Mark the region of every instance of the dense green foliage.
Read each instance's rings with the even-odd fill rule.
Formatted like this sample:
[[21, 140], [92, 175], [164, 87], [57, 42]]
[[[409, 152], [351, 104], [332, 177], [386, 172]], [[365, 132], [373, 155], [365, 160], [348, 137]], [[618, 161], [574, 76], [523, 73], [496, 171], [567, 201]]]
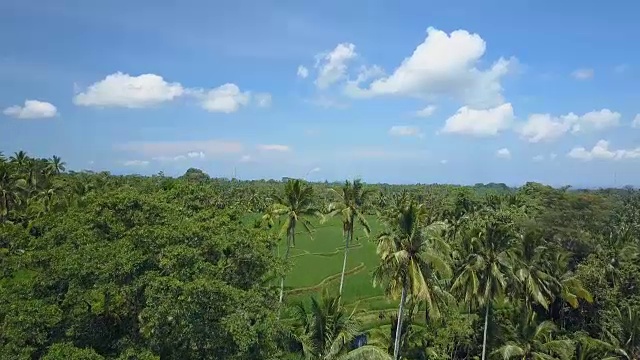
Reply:
[[107, 173], [67, 173], [60, 158], [34, 159], [21, 152], [0, 160], [0, 359], [276, 359], [280, 358], [333, 359], [482, 359], [640, 359], [640, 193], [632, 189], [570, 190], [529, 183], [515, 190], [499, 184], [464, 187], [445, 185], [387, 185], [308, 183], [299, 180], [247, 182], [212, 178], [198, 169], [189, 169], [183, 177], [114, 176]]

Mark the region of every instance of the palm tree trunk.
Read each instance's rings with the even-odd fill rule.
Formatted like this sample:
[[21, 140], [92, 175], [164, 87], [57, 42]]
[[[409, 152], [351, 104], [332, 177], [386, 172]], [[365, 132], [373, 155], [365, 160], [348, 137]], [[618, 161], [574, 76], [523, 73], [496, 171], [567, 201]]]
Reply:
[[[287, 235], [287, 246], [285, 254], [285, 261], [287, 261], [289, 257], [292, 241], [294, 241], [293, 238], [295, 236], [294, 229], [293, 231], [289, 231]], [[284, 285], [285, 275], [283, 274], [281, 278], [280, 289], [279, 300], [278, 319], [280, 315], [280, 310], [282, 306], [284, 290]]]
[[485, 360], [486, 356], [486, 348], [487, 338], [488, 322], [489, 314], [490, 304], [489, 301], [486, 305], [485, 316], [484, 330], [483, 337], [482, 359], [483, 360]]
[[399, 358], [400, 345], [400, 341], [402, 329], [402, 325], [404, 305], [406, 298], [406, 286], [403, 285], [401, 297], [399, 306], [397, 324], [394, 346], [394, 360], [398, 360]]
[[343, 264], [340, 283], [339, 290], [339, 294], [341, 299], [344, 280], [344, 279], [346, 268], [348, 251], [350, 242], [350, 235], [351, 231], [347, 229], [347, 233], [345, 239], [345, 246]]

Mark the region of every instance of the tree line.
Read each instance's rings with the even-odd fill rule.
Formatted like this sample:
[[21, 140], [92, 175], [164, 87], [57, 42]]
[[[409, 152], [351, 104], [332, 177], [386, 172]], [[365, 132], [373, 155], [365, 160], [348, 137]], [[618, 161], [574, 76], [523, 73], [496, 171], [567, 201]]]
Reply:
[[[530, 183], [516, 189], [494, 184], [487, 186], [416, 185], [402, 186], [365, 184], [357, 180], [338, 185], [289, 179], [285, 182], [214, 179], [194, 168], [178, 179], [164, 176], [114, 176], [108, 173], [67, 172], [61, 158], [36, 159], [21, 151], [0, 161], [0, 359], [281, 359], [639, 359], [640, 347], [640, 193], [632, 188], [579, 191]], [[299, 231], [314, 233], [314, 224], [339, 216], [345, 245], [338, 290], [296, 305], [286, 301], [284, 287], [290, 267], [289, 255]], [[355, 231], [363, 231], [376, 248], [380, 263], [371, 273], [372, 283], [398, 302], [398, 310], [374, 329], [365, 329], [357, 310], [347, 309], [340, 299], [349, 288], [346, 266]], [[374, 218], [384, 226], [379, 233], [372, 233], [369, 221]], [[247, 223], [247, 214], [259, 214], [255, 223]], [[278, 242], [284, 241], [284, 255], [278, 256]]]

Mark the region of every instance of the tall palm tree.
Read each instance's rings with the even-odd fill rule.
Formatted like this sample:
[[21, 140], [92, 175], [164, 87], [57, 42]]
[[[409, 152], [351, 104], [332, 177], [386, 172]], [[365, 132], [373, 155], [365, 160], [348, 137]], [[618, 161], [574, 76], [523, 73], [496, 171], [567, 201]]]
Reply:
[[640, 358], [640, 309], [629, 306], [623, 309], [617, 308], [616, 307], [614, 315], [619, 328], [613, 331], [605, 330], [605, 334], [616, 349], [616, 353], [620, 355], [625, 359], [631, 360]]
[[4, 164], [0, 164], [0, 222], [4, 221], [12, 208], [21, 203], [21, 196], [26, 188], [26, 183], [24, 179], [17, 178], [10, 170], [9, 167]]
[[367, 236], [369, 236], [371, 229], [362, 211], [367, 199], [371, 191], [365, 188], [359, 179], [352, 182], [346, 181], [340, 192], [334, 189], [329, 190], [340, 200], [329, 203], [327, 218], [332, 217], [341, 213], [343, 226], [343, 234], [345, 242], [344, 257], [339, 289], [339, 295], [342, 295], [343, 285], [347, 262], [347, 258], [349, 247], [353, 242], [354, 230], [356, 221], [360, 224]]
[[29, 158], [26, 152], [21, 150], [22, 151], [15, 152], [13, 156], [10, 157], [10, 162], [15, 164], [20, 168], [22, 168], [26, 166], [29, 159]]
[[444, 292], [440, 286], [439, 276], [448, 277], [452, 274], [444, 253], [446, 249], [440, 249], [438, 245], [443, 246], [441, 236], [447, 225], [441, 222], [423, 225], [425, 214], [423, 206], [417, 204], [413, 201], [398, 202], [396, 209], [387, 213], [383, 220], [388, 229], [378, 237], [377, 252], [381, 259], [380, 263], [373, 273], [375, 287], [380, 283], [384, 286], [386, 293], [396, 298], [400, 295], [394, 346], [394, 359], [399, 359], [400, 339], [404, 308], [407, 297], [425, 302], [429, 313], [435, 318], [440, 316], [439, 306]]
[[48, 159], [47, 169], [45, 170], [51, 174], [57, 175], [65, 171], [65, 169], [66, 163], [62, 161], [60, 157], [54, 155], [51, 159]]
[[293, 309], [293, 322], [290, 337], [293, 343], [294, 351], [306, 359], [344, 360], [367, 359], [390, 359], [389, 355], [382, 349], [374, 346], [364, 346], [354, 350], [351, 349], [351, 343], [360, 332], [358, 328], [360, 324], [354, 315], [355, 309], [349, 314], [340, 306], [339, 296], [334, 297], [330, 296], [325, 292], [321, 301], [312, 296], [309, 309], [302, 303], [296, 304]]
[[531, 314], [525, 309], [522, 319], [517, 327], [516, 338], [492, 352], [503, 359], [507, 360], [515, 358], [520, 359], [543, 359], [547, 360], [560, 359], [571, 359], [574, 352], [574, 345], [571, 340], [554, 340], [553, 335], [557, 330], [552, 321], [544, 321], [538, 324], [536, 322], [536, 317], [535, 313]]
[[467, 254], [452, 285], [452, 291], [461, 295], [470, 307], [485, 307], [482, 353], [482, 360], [486, 360], [487, 335], [490, 310], [493, 302], [504, 294], [510, 280], [513, 276], [512, 254], [512, 244], [515, 237], [509, 212], [501, 209], [496, 210], [484, 209], [467, 224], [468, 228], [463, 240], [465, 249]]
[[[307, 216], [314, 215], [320, 216], [320, 213], [314, 205], [313, 200], [313, 188], [305, 182], [299, 179], [290, 179], [285, 185], [283, 196], [273, 194], [274, 203], [268, 208], [267, 213], [263, 216], [263, 220], [267, 221], [272, 225], [276, 219], [282, 220], [279, 234], [280, 238], [286, 234], [286, 244], [285, 261], [289, 260], [290, 249], [295, 246], [296, 227], [299, 222], [308, 234], [312, 234], [312, 225]], [[280, 287], [279, 304], [283, 302], [285, 274], [282, 275]]]
[[549, 248], [541, 244], [538, 237], [530, 232], [523, 236], [517, 247], [514, 251], [515, 256], [516, 276], [520, 286], [524, 298], [524, 302], [527, 309], [531, 308], [531, 299], [548, 310], [549, 301], [554, 297], [552, 291], [555, 280], [549, 273], [549, 256], [550, 252]]

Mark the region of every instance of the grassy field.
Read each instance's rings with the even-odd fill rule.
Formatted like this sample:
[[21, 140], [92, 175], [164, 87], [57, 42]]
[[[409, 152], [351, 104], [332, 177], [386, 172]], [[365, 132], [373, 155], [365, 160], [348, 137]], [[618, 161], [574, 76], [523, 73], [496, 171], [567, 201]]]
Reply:
[[[342, 234], [342, 226], [340, 218], [334, 218], [323, 224], [314, 221], [313, 239], [299, 228], [296, 237], [296, 248], [291, 251], [293, 267], [285, 281], [286, 295], [286, 301], [291, 304], [300, 301], [308, 301], [310, 296], [321, 296], [323, 289], [327, 288], [332, 294], [337, 294], [339, 285], [344, 253], [344, 240]], [[367, 218], [372, 230], [370, 238], [366, 236], [360, 227], [356, 228], [354, 243], [350, 245], [347, 263], [347, 273], [343, 290], [343, 303], [348, 310], [356, 307], [372, 318], [377, 318], [381, 310], [391, 310], [396, 308], [397, 303], [386, 298], [381, 288], [374, 288], [372, 282], [372, 272], [379, 262], [374, 239], [381, 230], [381, 226], [373, 215]], [[281, 253], [285, 250], [281, 246]]]

